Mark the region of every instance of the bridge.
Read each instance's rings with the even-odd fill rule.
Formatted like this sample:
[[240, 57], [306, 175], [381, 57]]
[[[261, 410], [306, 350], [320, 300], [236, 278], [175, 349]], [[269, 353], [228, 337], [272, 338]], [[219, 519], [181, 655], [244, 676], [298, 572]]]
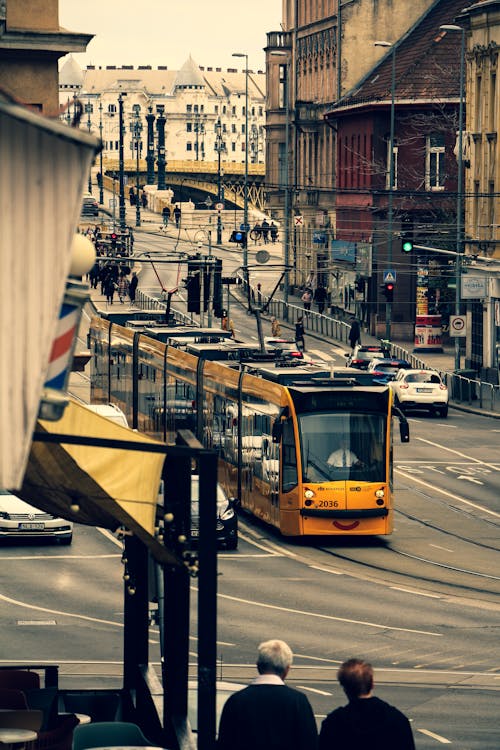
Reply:
[[[176, 198], [182, 202], [192, 199], [195, 204], [206, 203], [209, 198], [215, 204], [218, 198], [218, 162], [185, 160], [172, 160], [165, 165], [165, 185], [175, 190]], [[220, 171], [225, 208], [244, 208], [244, 187], [245, 167], [244, 163], [222, 161]], [[255, 209], [264, 212], [264, 192], [265, 164], [248, 163], [248, 202], [249, 210]], [[135, 185], [137, 170], [137, 163], [135, 159], [124, 159], [124, 171], [128, 184]], [[103, 163], [103, 173], [108, 176], [117, 175], [119, 171], [119, 160], [105, 159]], [[147, 168], [145, 159], [139, 159], [139, 182], [142, 186], [146, 182]], [[158, 174], [155, 170], [155, 181]]]

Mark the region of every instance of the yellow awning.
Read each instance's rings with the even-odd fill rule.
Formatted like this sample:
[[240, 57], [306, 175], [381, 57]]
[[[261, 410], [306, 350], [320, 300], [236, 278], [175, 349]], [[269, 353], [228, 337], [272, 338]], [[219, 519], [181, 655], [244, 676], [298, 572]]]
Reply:
[[[61, 419], [57, 422], [38, 420], [37, 432], [83, 439], [93, 438], [130, 443], [130, 448], [120, 446], [119, 448], [65, 443], [63, 438], [54, 443], [33, 439], [23, 486], [16, 494], [42, 510], [75, 522], [116, 530], [119, 526], [125, 526], [147, 544], [157, 559], [180, 565], [178, 557], [164, 548], [154, 535], [156, 508], [165, 452], [162, 444], [99, 415], [74, 401], [70, 401]], [[144, 444], [144, 452], [139, 448]]]

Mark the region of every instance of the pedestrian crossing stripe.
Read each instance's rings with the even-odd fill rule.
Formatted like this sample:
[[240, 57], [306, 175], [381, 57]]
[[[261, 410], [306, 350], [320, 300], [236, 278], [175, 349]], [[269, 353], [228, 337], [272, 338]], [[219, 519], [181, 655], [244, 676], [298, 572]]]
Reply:
[[324, 361], [328, 362], [332, 362], [333, 358], [328, 354], [324, 352], [317, 350], [308, 349], [307, 353], [309, 354], [309, 353], [313, 354]]

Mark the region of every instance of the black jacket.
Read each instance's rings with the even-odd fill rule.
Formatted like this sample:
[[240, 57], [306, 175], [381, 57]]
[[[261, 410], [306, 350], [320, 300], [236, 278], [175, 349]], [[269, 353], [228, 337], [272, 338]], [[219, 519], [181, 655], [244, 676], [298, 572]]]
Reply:
[[321, 726], [319, 744], [319, 750], [415, 750], [415, 745], [409, 721], [401, 711], [382, 700], [376, 697], [351, 700], [348, 705], [336, 709], [325, 718]]
[[231, 695], [225, 704], [221, 715], [217, 748], [221, 750], [317, 750], [317, 728], [312, 708], [306, 696], [299, 691], [285, 685], [251, 685]]

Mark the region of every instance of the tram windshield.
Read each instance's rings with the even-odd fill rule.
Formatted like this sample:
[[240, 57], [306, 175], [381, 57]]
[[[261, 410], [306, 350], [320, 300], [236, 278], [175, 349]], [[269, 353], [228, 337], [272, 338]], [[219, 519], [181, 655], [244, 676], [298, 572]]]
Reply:
[[299, 427], [301, 439], [302, 471], [302, 481], [319, 482], [351, 479], [361, 481], [384, 481], [386, 477], [385, 464], [385, 454], [386, 416], [379, 414], [316, 412], [299, 415]]

